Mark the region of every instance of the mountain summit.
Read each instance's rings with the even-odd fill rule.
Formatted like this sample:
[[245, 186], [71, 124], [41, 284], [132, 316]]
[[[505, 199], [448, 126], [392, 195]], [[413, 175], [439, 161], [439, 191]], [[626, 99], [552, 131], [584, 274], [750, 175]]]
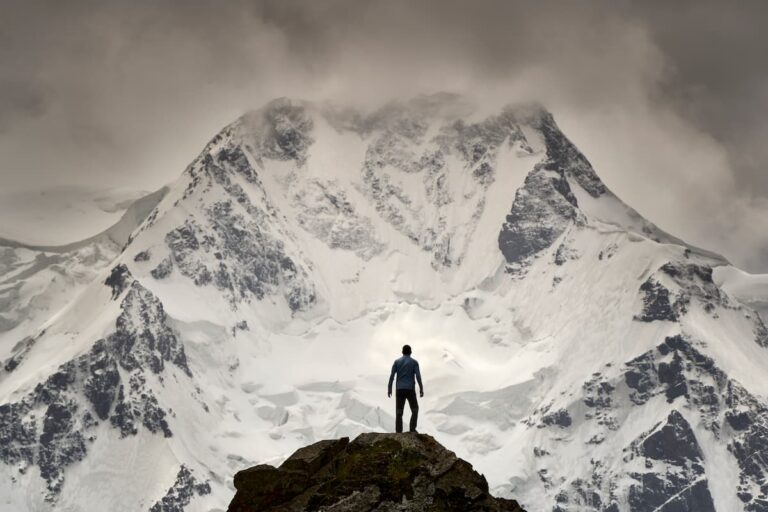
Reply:
[[[530, 510], [583, 511], [768, 510], [768, 400], [768, 331], [757, 313], [724, 291], [712, 275], [725, 260], [665, 233], [616, 197], [542, 106], [514, 105], [485, 116], [462, 98], [442, 93], [387, 105], [374, 113], [278, 98], [220, 130], [132, 232], [119, 255], [61, 309], [40, 324], [16, 329], [17, 341], [0, 345], [0, 493], [7, 508], [22, 510], [205, 510], [225, 508], [234, 490], [230, 475], [259, 461], [276, 462], [313, 441], [393, 429], [392, 404], [384, 395], [388, 371], [402, 344], [409, 342], [420, 362], [425, 385], [420, 427], [485, 474], [494, 495], [513, 496]], [[8, 271], [3, 286], [22, 286], [29, 273]]]

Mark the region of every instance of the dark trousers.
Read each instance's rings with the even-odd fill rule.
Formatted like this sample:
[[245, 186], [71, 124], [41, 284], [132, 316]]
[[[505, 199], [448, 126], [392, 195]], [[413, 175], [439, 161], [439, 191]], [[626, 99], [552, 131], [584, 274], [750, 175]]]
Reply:
[[406, 399], [407, 400], [411, 411], [410, 424], [410, 431], [415, 431], [416, 429], [418, 416], [418, 403], [415, 389], [396, 389], [396, 432], [403, 432], [403, 423], [402, 419]]

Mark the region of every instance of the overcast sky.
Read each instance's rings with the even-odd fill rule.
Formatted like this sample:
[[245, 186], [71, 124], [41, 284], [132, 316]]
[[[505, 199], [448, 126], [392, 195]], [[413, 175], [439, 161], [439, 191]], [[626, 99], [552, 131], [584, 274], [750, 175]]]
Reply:
[[0, 5], [0, 186], [3, 193], [68, 185], [154, 189], [174, 179], [218, 129], [244, 112], [277, 96], [369, 102], [442, 90], [465, 93], [491, 105], [537, 98], [551, 110], [564, 131], [591, 160], [599, 175], [620, 197], [663, 228], [695, 244], [721, 252], [738, 265], [752, 271], [768, 272], [768, 30], [768, 2], [763, 0], [585, 1], [322, 0], [258, 2], [186, 1], [3, 1]]

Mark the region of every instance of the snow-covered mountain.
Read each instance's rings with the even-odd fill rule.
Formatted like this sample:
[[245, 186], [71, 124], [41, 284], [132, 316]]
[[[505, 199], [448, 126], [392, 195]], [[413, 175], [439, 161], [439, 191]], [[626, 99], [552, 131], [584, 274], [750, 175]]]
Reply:
[[[133, 201], [123, 209], [116, 222], [107, 229], [81, 240], [61, 245], [34, 245], [0, 237], [0, 360], [7, 359], [9, 350], [21, 341], [17, 351], [41, 330], [45, 328], [45, 323], [72, 300], [86, 286], [100, 275], [120, 253], [131, 234], [154, 208], [166, 192], [165, 188]], [[68, 205], [73, 199], [71, 193], [65, 192]]]
[[485, 474], [495, 494], [512, 496], [530, 510], [591, 511], [768, 511], [768, 347], [768, 331], [757, 313], [725, 289], [732, 278], [713, 279], [713, 268], [728, 264], [719, 256], [690, 246], [657, 228], [614, 195], [541, 106], [522, 105], [483, 115], [462, 98], [441, 94], [388, 105], [368, 116], [347, 108], [280, 99], [241, 117], [216, 135], [135, 230], [116, 259], [31, 336], [1, 346], [5, 358], [0, 381], [0, 510], [223, 510], [233, 495], [232, 474], [257, 462], [275, 463], [314, 440], [393, 429], [393, 405], [385, 389], [390, 366], [403, 343], [411, 343], [425, 379], [426, 395], [421, 401], [420, 427]]

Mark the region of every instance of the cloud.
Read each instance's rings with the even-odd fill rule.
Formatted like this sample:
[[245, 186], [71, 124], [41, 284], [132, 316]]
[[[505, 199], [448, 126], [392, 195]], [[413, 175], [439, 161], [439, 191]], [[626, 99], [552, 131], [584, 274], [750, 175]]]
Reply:
[[10, 0], [0, 10], [0, 154], [4, 155], [1, 180], [6, 190], [76, 183], [154, 188], [175, 178], [215, 131], [245, 111], [278, 96], [331, 99], [368, 106], [393, 98], [446, 89], [474, 96], [490, 109], [509, 101], [539, 99], [553, 111], [564, 130], [589, 157], [604, 180], [621, 197], [660, 226], [696, 244], [717, 250], [749, 269], [768, 271], [768, 242], [764, 222], [768, 194], [766, 130], [766, 67], [760, 65], [766, 41], [759, 26], [764, 3], [745, 0], [737, 6], [716, 2], [552, 1], [548, 2], [478, 1], [248, 1], [18, 2]]

